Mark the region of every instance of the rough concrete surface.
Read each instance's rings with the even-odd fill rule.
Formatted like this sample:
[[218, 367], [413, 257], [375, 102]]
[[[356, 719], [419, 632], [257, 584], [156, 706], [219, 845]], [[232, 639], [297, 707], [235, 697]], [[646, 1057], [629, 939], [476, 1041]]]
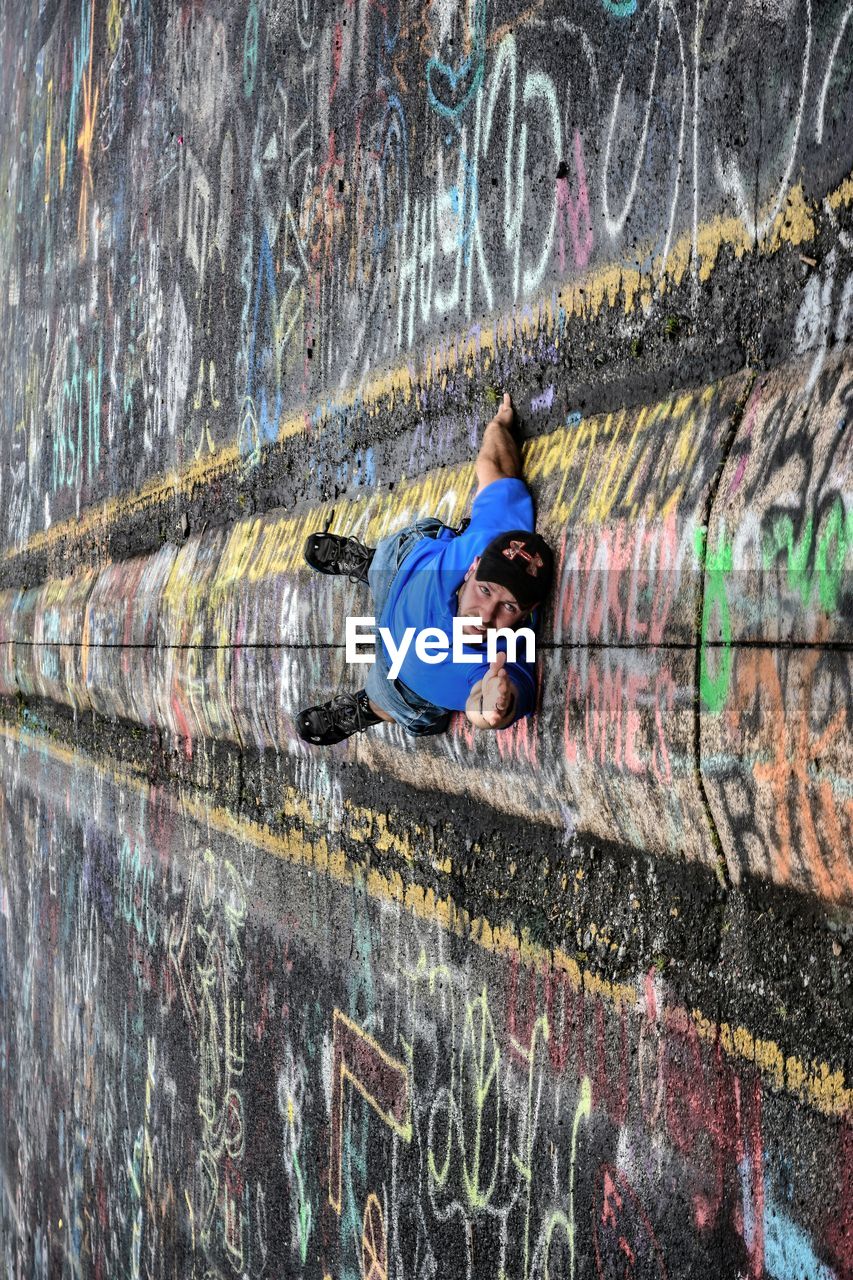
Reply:
[[[315, 1277], [319, 1280], [853, 1277], [853, 658], [853, 128], [853, 8], [844, 0], [572, 0], [532, 5], [245, 0], [0, 0], [0, 167], [0, 735], [0, 1248], [8, 1277]], [[370, 610], [362, 587], [310, 575], [300, 557], [306, 532], [327, 526], [371, 542], [425, 514], [456, 524], [471, 508], [477, 444], [502, 388], [511, 390], [539, 527], [557, 552], [557, 587], [540, 623], [537, 712], [505, 733], [478, 735], [457, 715], [447, 736], [417, 740], [388, 725], [325, 752], [305, 748], [291, 727], [298, 708], [362, 681], [343, 661], [343, 617]]]

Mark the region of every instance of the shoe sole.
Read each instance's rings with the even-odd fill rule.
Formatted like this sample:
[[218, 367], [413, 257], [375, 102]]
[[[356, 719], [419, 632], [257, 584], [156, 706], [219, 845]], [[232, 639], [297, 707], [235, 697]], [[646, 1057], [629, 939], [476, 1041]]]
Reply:
[[340, 576], [345, 577], [354, 582], [370, 583], [367, 572], [356, 574], [349, 573], [339, 567], [333, 568], [312, 558], [315, 544], [318, 539], [331, 537], [338, 538], [338, 535], [320, 534], [311, 534], [306, 540], [303, 550], [303, 557], [306, 563], [315, 571], [329, 576]]
[[310, 733], [303, 717], [307, 714], [303, 712], [295, 718], [294, 722], [298, 736], [304, 741], [311, 745], [326, 746], [336, 745], [338, 743], [345, 740], [347, 735], [330, 738], [323, 734], [319, 735]]
[[343, 576], [340, 569], [331, 567], [312, 559], [312, 553], [318, 539], [336, 535], [320, 534], [313, 534], [308, 536], [304, 545], [303, 552], [303, 556], [306, 563], [315, 571], [330, 576]]

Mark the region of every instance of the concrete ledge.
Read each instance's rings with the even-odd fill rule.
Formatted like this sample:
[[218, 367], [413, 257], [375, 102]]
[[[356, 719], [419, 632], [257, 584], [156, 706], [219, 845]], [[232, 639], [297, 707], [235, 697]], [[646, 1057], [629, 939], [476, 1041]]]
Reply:
[[[840, 441], [850, 357], [839, 351], [816, 367], [811, 354], [754, 382], [746, 373], [633, 410], [569, 422], [525, 447], [525, 469], [537, 500], [539, 526], [558, 551], [558, 590], [539, 634], [543, 646], [538, 714], [500, 735], [476, 735], [459, 716], [445, 739], [414, 743], [395, 727], [381, 728], [330, 753], [339, 762], [352, 756], [413, 786], [471, 794], [493, 807], [650, 854], [696, 861], [738, 879], [744, 871], [842, 906], [853, 903], [851, 855], [850, 565], [850, 461]], [[190, 537], [183, 545], [20, 592], [2, 593], [0, 691], [45, 698], [194, 738], [222, 738], [248, 746], [305, 753], [289, 722], [295, 710], [361, 680], [344, 668], [342, 618], [364, 610], [366, 595], [350, 584], [316, 578], [300, 563], [303, 537], [334, 514], [334, 528], [371, 542], [425, 513], [456, 523], [470, 504], [474, 466], [469, 462], [399, 484], [391, 495], [365, 495], [291, 514], [272, 513]], [[788, 466], [771, 462], [794, 422], [799, 443]]]

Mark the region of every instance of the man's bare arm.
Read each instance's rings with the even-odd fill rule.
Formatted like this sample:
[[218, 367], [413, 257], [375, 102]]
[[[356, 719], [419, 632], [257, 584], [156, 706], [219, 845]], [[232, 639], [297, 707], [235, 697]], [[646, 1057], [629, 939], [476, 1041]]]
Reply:
[[503, 401], [495, 416], [486, 427], [476, 462], [476, 473], [478, 481], [478, 494], [495, 480], [506, 478], [521, 478], [522, 469], [520, 453], [510, 430], [514, 414], [509, 393], [504, 393]]

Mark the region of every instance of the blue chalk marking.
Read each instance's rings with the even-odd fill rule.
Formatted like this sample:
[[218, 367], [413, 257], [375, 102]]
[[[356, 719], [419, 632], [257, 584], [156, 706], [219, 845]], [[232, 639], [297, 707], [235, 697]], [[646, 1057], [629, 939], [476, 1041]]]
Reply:
[[[406, 191], [408, 184], [408, 134], [404, 107], [400, 98], [392, 93], [388, 98], [381, 128], [383, 143], [380, 161], [380, 171], [384, 180], [388, 162], [390, 148], [396, 139], [395, 159], [400, 168], [400, 189]], [[393, 226], [398, 232], [402, 226], [402, 207]], [[382, 240], [382, 248], [388, 237], [389, 229], [385, 228]], [[374, 244], [377, 238], [374, 228]]]
[[777, 1280], [790, 1280], [795, 1277], [799, 1280], [836, 1280], [836, 1274], [817, 1257], [808, 1235], [769, 1196], [769, 1181], [765, 1179], [764, 1238], [764, 1259], [766, 1272]]
[[[448, 119], [454, 119], [461, 115], [479, 89], [483, 79], [484, 69], [484, 50], [475, 50], [475, 54], [464, 60], [459, 69], [455, 71], [446, 64], [434, 57], [429, 60], [426, 66], [427, 95], [430, 106], [439, 114]], [[455, 104], [448, 106], [437, 97], [433, 84], [434, 75], [443, 78], [449, 83], [451, 92], [455, 92], [460, 82], [464, 80], [474, 62], [475, 57], [479, 58], [470, 83], [462, 98]]]
[[71, 177], [74, 155], [76, 151], [78, 103], [82, 85], [83, 74], [88, 62], [92, 35], [92, 18], [91, 11], [85, 0], [81, 0], [80, 42], [74, 37], [72, 62], [73, 76], [66, 135], [66, 181]]
[[638, 0], [602, 0], [605, 10], [617, 17], [623, 18], [633, 15], [637, 8]]
[[[425, 72], [428, 103], [437, 113], [446, 119], [457, 120], [480, 89], [484, 77], [485, 55], [486, 9], [485, 0], [469, 0], [467, 22], [471, 35], [471, 53], [455, 69], [434, 56], [427, 61]], [[458, 102], [447, 104], [439, 98], [436, 89], [442, 80], [449, 85], [451, 97], [463, 86], [470, 75], [470, 81]]]
[[252, 3], [248, 10], [244, 32], [243, 69], [243, 85], [244, 95], [247, 99], [251, 97], [255, 86], [257, 72], [259, 28], [259, 17], [257, 3]]
[[566, 416], [566, 427], [575, 427], [579, 426], [582, 420], [582, 414], [578, 411], [573, 411]]
[[[767, 1275], [777, 1280], [836, 1280], [836, 1273], [819, 1259], [808, 1235], [782, 1208], [774, 1197], [772, 1179], [765, 1173], [764, 1182], [763, 1234], [764, 1238], [764, 1268]], [[756, 1224], [753, 1200], [749, 1190], [749, 1169], [747, 1159], [742, 1159], [738, 1165], [742, 1188], [744, 1241], [750, 1251], [754, 1246]]]
[[[259, 443], [276, 440], [282, 402], [282, 391], [280, 386], [276, 388], [274, 396], [268, 398], [264, 375], [268, 373], [272, 360], [272, 350], [274, 338], [274, 319], [277, 302], [274, 266], [266, 228], [262, 232], [255, 286], [255, 296], [248, 365], [247, 396], [259, 404], [258, 424], [259, 428]], [[246, 442], [247, 448], [241, 439], [241, 456], [253, 452], [254, 441]], [[259, 329], [262, 296], [265, 292], [267, 308], [263, 316], [261, 333]]]

